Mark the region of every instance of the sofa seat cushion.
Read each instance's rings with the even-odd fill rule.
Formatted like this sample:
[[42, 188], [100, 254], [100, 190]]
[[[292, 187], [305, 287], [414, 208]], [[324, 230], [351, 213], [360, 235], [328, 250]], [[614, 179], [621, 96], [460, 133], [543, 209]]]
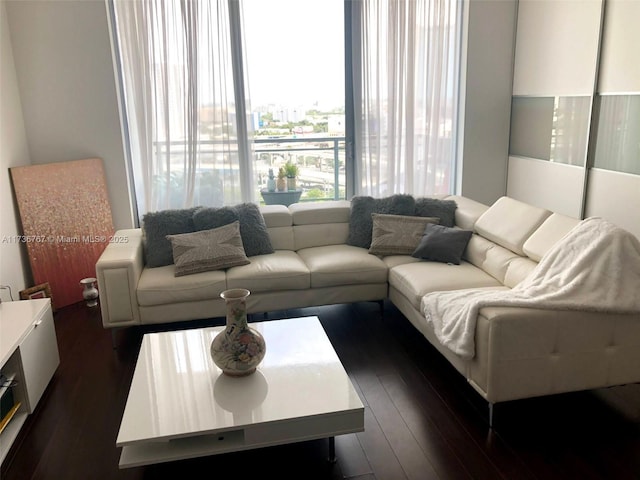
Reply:
[[227, 270], [227, 288], [245, 288], [253, 292], [264, 292], [284, 290], [297, 290], [308, 289], [310, 285], [310, 273], [305, 263], [295, 252], [287, 250], [278, 250], [271, 254], [251, 257], [251, 264], [234, 267]]
[[388, 272], [386, 264], [379, 257], [369, 254], [367, 249], [348, 245], [332, 245], [301, 249], [297, 252], [308, 267], [311, 274], [311, 287], [315, 288], [344, 285], [361, 284], [386, 283]]
[[413, 257], [409, 255], [391, 255], [382, 257], [382, 259], [389, 269], [391, 269], [399, 265], [402, 265], [408, 263], [416, 263], [421, 262], [421, 259]]
[[219, 294], [227, 288], [225, 270], [219, 270], [197, 273], [190, 275], [175, 277], [175, 265], [152, 268], [144, 268], [139, 280], [137, 290], [138, 301], [140, 306], [151, 306], [203, 300], [217, 298]]
[[490, 275], [471, 264], [464, 261], [459, 265], [452, 265], [440, 262], [421, 261], [396, 265], [389, 272], [389, 284], [404, 294], [415, 309], [420, 310], [421, 300], [425, 294], [437, 291], [447, 291], [471, 288], [494, 288], [505, 289], [503, 285]]

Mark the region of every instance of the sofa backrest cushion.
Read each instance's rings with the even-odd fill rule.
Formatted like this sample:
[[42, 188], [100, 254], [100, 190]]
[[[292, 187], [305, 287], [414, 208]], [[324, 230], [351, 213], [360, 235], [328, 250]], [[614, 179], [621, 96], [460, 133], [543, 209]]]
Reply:
[[292, 227], [292, 217], [291, 213], [287, 207], [283, 205], [263, 205], [259, 207], [262, 214], [267, 228], [282, 227]]
[[536, 229], [523, 245], [523, 250], [528, 257], [536, 261], [540, 261], [544, 254], [558, 241], [581, 221], [575, 218], [570, 217], [556, 213], [552, 213], [543, 223], [538, 229]]
[[293, 204], [288, 207], [292, 214], [294, 245], [294, 250], [306, 248], [331, 245], [346, 244], [349, 234], [350, 201], [329, 201], [328, 202], [304, 203]]
[[482, 236], [520, 255], [524, 255], [523, 245], [535, 230], [551, 215], [550, 211], [527, 204], [508, 197], [501, 197], [479, 217], [474, 227], [475, 231]]
[[283, 205], [262, 205], [260, 209], [264, 218], [271, 241], [274, 250], [295, 250], [293, 234], [293, 218], [289, 209]]
[[444, 199], [456, 201], [457, 206], [455, 213], [455, 224], [462, 229], [469, 230], [473, 230], [476, 220], [490, 207], [486, 205], [463, 196], [449, 196]]
[[292, 216], [293, 225], [304, 225], [328, 223], [348, 223], [350, 215], [350, 202], [346, 200], [338, 200], [334, 201], [328, 201], [308, 203], [296, 203], [289, 206], [289, 210]]
[[530, 259], [519, 255], [510, 250], [499, 245], [478, 234], [473, 234], [467, 246], [464, 257], [468, 262], [481, 269], [508, 287], [513, 287], [527, 276], [535, 267], [537, 263]]

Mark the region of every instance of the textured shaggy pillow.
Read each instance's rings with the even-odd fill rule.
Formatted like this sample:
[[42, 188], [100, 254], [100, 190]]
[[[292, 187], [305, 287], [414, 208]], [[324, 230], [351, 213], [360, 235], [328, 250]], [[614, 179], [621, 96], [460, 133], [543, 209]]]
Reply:
[[193, 220], [196, 231], [217, 228], [234, 222], [235, 221], [239, 221], [237, 213], [230, 207], [212, 208], [214, 207], [204, 207], [195, 211], [193, 215]]
[[190, 233], [174, 235], [168, 235], [167, 239], [171, 242], [175, 267], [175, 277], [208, 271], [224, 269], [235, 266], [244, 265], [250, 263], [245, 253], [240, 233], [239, 221], [217, 228]]
[[173, 260], [171, 242], [165, 237], [168, 235], [190, 233], [196, 230], [193, 220], [193, 215], [198, 207], [194, 208], [167, 210], [146, 213], [142, 219], [146, 267], [158, 267], [172, 264]]
[[412, 257], [459, 265], [463, 254], [472, 235], [472, 231], [454, 228], [438, 225], [428, 224], [425, 229], [423, 236], [418, 246], [412, 254]]
[[420, 242], [423, 236], [426, 226], [431, 223], [438, 223], [439, 219], [435, 217], [422, 217], [384, 214], [372, 214], [373, 228], [371, 245], [369, 249], [369, 253], [377, 255], [409, 255], [413, 253]]
[[378, 199], [368, 196], [356, 196], [352, 198], [351, 203], [349, 226], [349, 233], [347, 242], [349, 245], [367, 248], [371, 246], [373, 223], [372, 222], [372, 213], [384, 214], [407, 215], [414, 215], [415, 207], [415, 199], [410, 195], [402, 194], [392, 195], [393, 196]]
[[261, 213], [258, 206], [252, 203], [245, 203], [232, 207], [237, 213], [240, 224], [240, 231], [247, 256], [253, 256], [263, 254], [270, 254], [274, 252], [264, 218]]
[[200, 208], [192, 215], [196, 230], [216, 228], [238, 220], [240, 225], [240, 233], [244, 247], [245, 252], [248, 257], [263, 254], [269, 254], [274, 253], [264, 218], [261, 213], [258, 206], [252, 203], [245, 203], [234, 206], [215, 208]]
[[412, 215], [428, 217], [436, 217], [440, 218], [440, 224], [449, 227], [453, 227], [455, 224], [455, 212], [457, 208], [457, 203], [453, 200], [445, 200], [430, 198], [417, 198], [415, 201], [415, 211]]

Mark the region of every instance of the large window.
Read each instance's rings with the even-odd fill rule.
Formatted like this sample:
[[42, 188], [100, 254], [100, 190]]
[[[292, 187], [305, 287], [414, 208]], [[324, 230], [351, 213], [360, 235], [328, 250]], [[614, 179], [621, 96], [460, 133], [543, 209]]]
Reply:
[[112, 0], [114, 43], [117, 48], [128, 143], [139, 215], [149, 211], [198, 205], [219, 206], [245, 201], [262, 202], [270, 170], [275, 174], [287, 162], [298, 166], [298, 187], [302, 192], [300, 201], [345, 198], [356, 193], [380, 196], [396, 193], [423, 195], [452, 192], [457, 124], [461, 2], [455, 0], [169, 0]]
[[243, 20], [251, 111], [251, 121], [254, 134], [254, 163], [256, 175], [257, 199], [261, 200], [260, 190], [268, 189], [269, 169], [276, 176], [279, 169], [288, 163], [297, 164], [299, 171], [296, 187], [302, 191], [300, 201], [321, 200], [345, 198], [345, 88], [344, 65], [344, 0], [244, 0]]

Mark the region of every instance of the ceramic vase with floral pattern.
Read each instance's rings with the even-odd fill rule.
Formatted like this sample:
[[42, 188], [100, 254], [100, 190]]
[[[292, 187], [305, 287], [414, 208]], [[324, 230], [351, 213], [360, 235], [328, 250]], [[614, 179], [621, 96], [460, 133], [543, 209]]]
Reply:
[[93, 307], [97, 306], [99, 293], [96, 287], [97, 278], [85, 278], [80, 281], [80, 285], [84, 288], [82, 294], [87, 306], [89, 307]]
[[243, 289], [231, 289], [223, 292], [219, 295], [225, 300], [227, 309], [226, 318], [226, 328], [216, 336], [211, 345], [211, 355], [214, 362], [225, 374], [233, 376], [244, 376], [255, 372], [256, 368], [265, 356], [266, 348], [263, 336], [256, 330], [248, 326], [247, 317], [246, 299], [250, 294], [249, 290]]

